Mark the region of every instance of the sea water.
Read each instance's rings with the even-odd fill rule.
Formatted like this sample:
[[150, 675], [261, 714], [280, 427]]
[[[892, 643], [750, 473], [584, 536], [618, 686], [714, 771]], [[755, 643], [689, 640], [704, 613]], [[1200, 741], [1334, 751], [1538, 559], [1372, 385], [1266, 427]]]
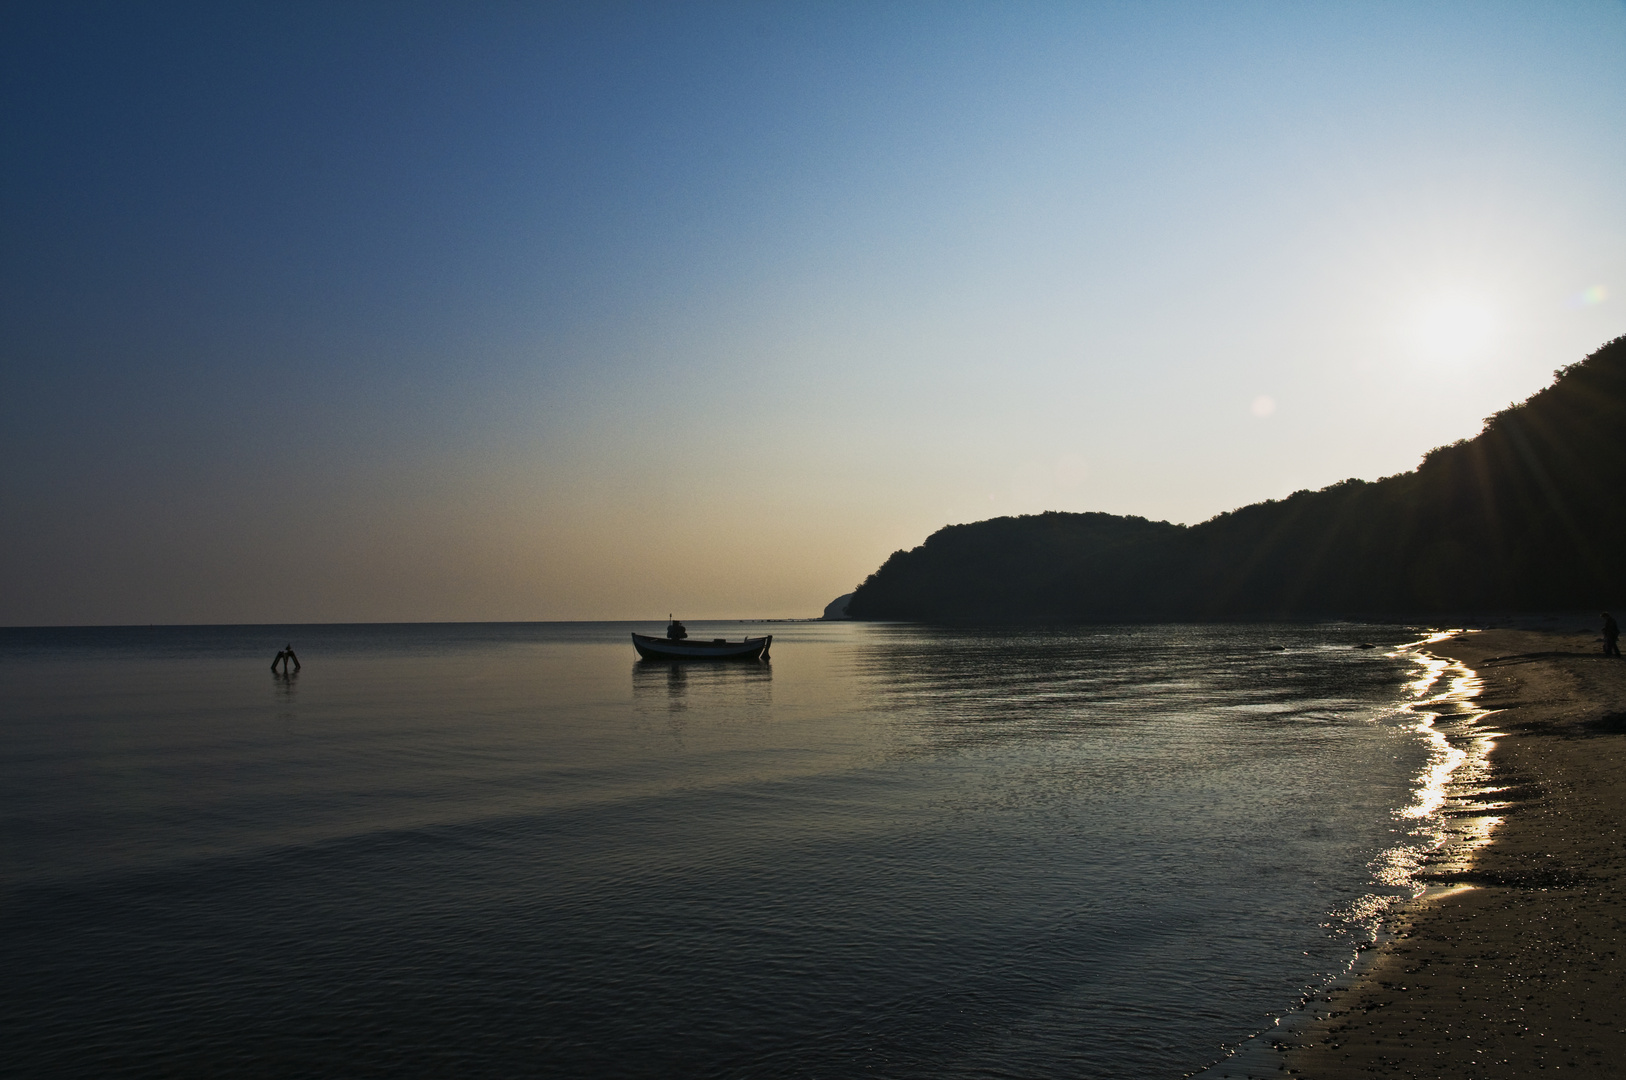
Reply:
[[[819, 623], [689, 624], [696, 638], [774, 633], [769, 662], [677, 665], [636, 661], [625, 623], [0, 630], [0, 937], [5, 1071], [27, 1076], [1181, 1077], [1213, 1063], [1346, 965], [1383, 904], [1412, 890], [1404, 871], [1441, 831], [1417, 799], [1445, 753], [1413, 703], [1427, 680], [1413, 628], [1340, 625], [961, 629]], [[304, 666], [293, 678], [271, 674], [271, 656], [291, 641]]]

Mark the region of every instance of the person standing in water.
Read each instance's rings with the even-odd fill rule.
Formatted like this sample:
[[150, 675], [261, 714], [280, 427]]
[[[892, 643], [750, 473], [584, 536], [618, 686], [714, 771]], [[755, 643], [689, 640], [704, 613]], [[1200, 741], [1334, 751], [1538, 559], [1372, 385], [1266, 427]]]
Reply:
[[1618, 642], [1620, 634], [1620, 630], [1616, 619], [1608, 612], [1602, 612], [1603, 624], [1604, 655], [1609, 656], [1621, 657], [1622, 655]]

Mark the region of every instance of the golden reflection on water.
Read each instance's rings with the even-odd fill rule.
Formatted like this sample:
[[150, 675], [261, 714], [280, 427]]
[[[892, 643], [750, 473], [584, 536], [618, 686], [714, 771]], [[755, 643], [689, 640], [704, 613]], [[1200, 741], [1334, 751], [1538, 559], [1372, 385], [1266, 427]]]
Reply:
[[[1429, 762], [1419, 778], [1412, 803], [1397, 812], [1400, 818], [1429, 823], [1417, 834], [1419, 843], [1399, 846], [1387, 855], [1377, 873], [1388, 884], [1411, 884], [1415, 896], [1425, 889], [1414, 877], [1422, 864], [1448, 846], [1456, 847], [1455, 856], [1460, 859], [1487, 842], [1502, 818], [1487, 811], [1499, 808], [1476, 798], [1490, 775], [1488, 760], [1498, 734], [1479, 725], [1490, 712], [1474, 704], [1484, 685], [1473, 670], [1461, 662], [1429, 653], [1427, 647], [1464, 631], [1442, 630], [1403, 646], [1391, 655], [1412, 657], [1420, 666], [1419, 676], [1407, 686], [1414, 698], [1402, 708], [1415, 718], [1416, 729], [1430, 744]], [[1444, 810], [1454, 801], [1457, 812], [1448, 817]]]
[[[1412, 840], [1390, 847], [1369, 865], [1377, 882], [1410, 891], [1413, 900], [1424, 895], [1443, 896], [1477, 887], [1459, 882], [1429, 886], [1419, 872], [1431, 862], [1436, 874], [1447, 866], [1461, 866], [1488, 841], [1503, 818], [1493, 812], [1508, 804], [1485, 800], [1502, 790], [1492, 787], [1488, 758], [1501, 734], [1481, 725], [1492, 712], [1475, 704], [1483, 682], [1463, 663], [1428, 653], [1429, 646], [1465, 631], [1443, 630], [1396, 648], [1387, 656], [1416, 662], [1419, 675], [1405, 686], [1413, 698], [1400, 708], [1414, 719], [1414, 728], [1429, 744], [1429, 758], [1417, 781], [1412, 803], [1394, 812], [1398, 821], [1412, 823], [1406, 830]], [[1349, 967], [1327, 985], [1331, 986], [1351, 977], [1362, 951], [1381, 938], [1383, 922], [1401, 898], [1369, 892], [1333, 913], [1334, 918], [1364, 929], [1368, 938], [1349, 956]], [[1280, 1065], [1274, 1047], [1262, 1037], [1246, 1040], [1231, 1057], [1199, 1075], [1248, 1076], [1269, 1074]], [[1273, 1021], [1275, 1031], [1291, 1031], [1324, 1014], [1316, 1004], [1318, 991], [1310, 992], [1300, 1008]]]

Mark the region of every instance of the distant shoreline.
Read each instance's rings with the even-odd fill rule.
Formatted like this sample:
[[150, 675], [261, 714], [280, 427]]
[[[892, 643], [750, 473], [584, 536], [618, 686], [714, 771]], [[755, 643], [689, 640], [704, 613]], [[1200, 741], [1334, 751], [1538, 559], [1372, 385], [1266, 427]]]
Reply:
[[[1544, 612], [1446, 613], [1426, 612], [1329, 615], [1313, 614], [1290, 616], [1238, 616], [1209, 618], [1073, 619], [1012, 618], [1004, 620], [834, 619], [821, 615], [799, 616], [764, 616], [688, 617], [690, 623], [811, 623], [824, 622], [901, 623], [959, 629], [984, 626], [1001, 628], [1073, 626], [1081, 627], [1183, 625], [1311, 625], [1329, 623], [1383, 626], [1550, 629], [1567, 628], [1596, 621], [1596, 612]], [[488, 620], [382, 620], [246, 622], [142, 622], [18, 624], [0, 625], [0, 632], [89, 630], [221, 630], [309, 628], [548, 626], [577, 625], [666, 625], [666, 615], [655, 615], [644, 618]]]
[[1390, 923], [1388, 940], [1356, 979], [1317, 1002], [1320, 1018], [1296, 1028], [1282, 1042], [1287, 1073], [1325, 1080], [1383, 1075], [1403, 1077], [1517, 1077], [1570, 1068], [1590, 1076], [1626, 1075], [1626, 1035], [1617, 1010], [1626, 993], [1626, 782], [1626, 662], [1602, 656], [1595, 634], [1503, 629], [1466, 634], [1433, 645], [1431, 652], [1470, 666], [1483, 683], [1477, 704], [1492, 711], [1480, 723], [1497, 734], [1489, 781], [1453, 794], [1456, 816], [1500, 816], [1490, 843], [1459, 859], [1448, 847], [1421, 878], [1441, 889], [1404, 909]]

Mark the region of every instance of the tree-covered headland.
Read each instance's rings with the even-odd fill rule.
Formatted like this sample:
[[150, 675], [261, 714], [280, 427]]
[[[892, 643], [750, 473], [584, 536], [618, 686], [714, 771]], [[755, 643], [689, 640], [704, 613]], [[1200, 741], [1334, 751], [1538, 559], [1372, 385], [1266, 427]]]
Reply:
[[1557, 372], [1551, 386], [1489, 418], [1478, 436], [1430, 451], [1416, 470], [1370, 482], [1355, 479], [1230, 511], [1193, 527], [1100, 513], [1047, 513], [945, 527], [913, 550], [896, 552], [858, 588], [846, 610], [854, 618], [935, 621], [1130, 621], [1190, 619], [1420, 616], [1445, 613], [1580, 610], [1626, 599], [1626, 336]]

